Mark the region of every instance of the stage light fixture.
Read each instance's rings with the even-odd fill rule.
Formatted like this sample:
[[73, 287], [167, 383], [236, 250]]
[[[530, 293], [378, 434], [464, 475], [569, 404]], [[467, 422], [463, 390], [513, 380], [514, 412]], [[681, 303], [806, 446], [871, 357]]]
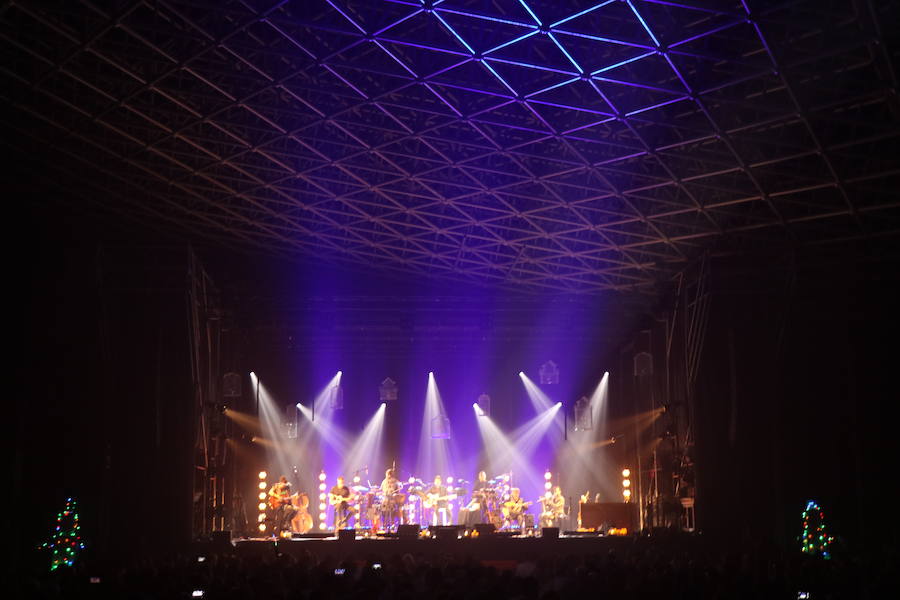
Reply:
[[450, 439], [451, 436], [450, 431], [450, 420], [444, 415], [438, 415], [431, 420], [431, 435], [432, 439]]
[[258, 475], [258, 479], [263, 480], [267, 479], [267, 472], [265, 471], [260, 471]]
[[258, 510], [260, 511], [264, 511], [266, 507], [266, 505], [264, 502], [260, 502], [258, 506]]
[[491, 397], [487, 393], [483, 393], [477, 398], [476, 405], [479, 410], [479, 416], [490, 416], [491, 408]]
[[323, 492], [320, 492], [319, 497], [320, 500], [325, 500], [327, 495]]
[[379, 386], [379, 400], [385, 405], [390, 402], [395, 402], [398, 398], [398, 387], [395, 381], [392, 378], [388, 377], [383, 380]]
[[623, 495], [625, 499], [626, 502], [630, 501], [631, 494], [631, 490], [629, 489], [624, 489], [623, 491]]
[[266, 530], [266, 524], [264, 523], [260, 523], [258, 527], [258, 528], [260, 532], [265, 532]]
[[327, 478], [326, 473], [323, 471], [321, 471], [318, 477], [319, 479], [319, 481], [325, 481]]
[[454, 480], [455, 479], [451, 476], [448, 476], [446, 479], [446, 483], [448, 484], [452, 484]]
[[266, 493], [264, 492], [260, 492], [258, 496], [259, 500], [264, 501], [266, 498]]
[[624, 470], [623, 468], [622, 475], [625, 479], [626, 478], [630, 477], [631, 472], [630, 469], [626, 468]]
[[628, 479], [624, 479], [622, 483], [623, 487], [626, 488], [630, 487], [631, 483], [632, 482]]
[[266, 489], [267, 486], [265, 481], [260, 481], [258, 485], [259, 489], [262, 490]]
[[258, 513], [258, 522], [264, 522], [266, 518], [266, 516], [264, 513], [260, 513], [259, 515]]
[[319, 506], [319, 510], [321, 511], [325, 511], [327, 506], [325, 502], [320, 502]]
[[540, 368], [539, 373], [540, 383], [543, 385], [551, 385], [559, 383], [559, 369], [554, 361], [550, 360], [543, 364]]
[[319, 485], [319, 489], [320, 491], [324, 491], [326, 488], [326, 484], [324, 483], [320, 483]]
[[552, 479], [552, 474], [549, 470], [544, 473], [544, 479], [549, 481], [550, 480]]
[[359, 475], [357, 475], [353, 477], [353, 482], [357, 484], [360, 483], [361, 479]]
[[550, 481], [546, 481], [544, 485], [545, 490], [549, 490], [552, 488], [552, 484]]

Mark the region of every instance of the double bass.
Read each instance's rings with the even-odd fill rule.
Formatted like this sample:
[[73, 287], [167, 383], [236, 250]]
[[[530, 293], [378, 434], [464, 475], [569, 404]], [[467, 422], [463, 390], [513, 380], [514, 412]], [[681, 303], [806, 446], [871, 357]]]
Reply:
[[313, 517], [308, 513], [309, 499], [307, 494], [297, 492], [290, 497], [291, 503], [295, 510], [295, 514], [291, 521], [291, 531], [295, 533], [308, 533], [313, 527]]

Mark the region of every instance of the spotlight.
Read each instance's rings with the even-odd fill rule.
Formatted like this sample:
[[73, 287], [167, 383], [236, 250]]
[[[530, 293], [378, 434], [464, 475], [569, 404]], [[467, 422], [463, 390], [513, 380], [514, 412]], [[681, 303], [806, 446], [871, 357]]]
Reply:
[[326, 509], [326, 503], [324, 502], [320, 502], [319, 506], [319, 510], [321, 511], [325, 511]]
[[324, 500], [326, 499], [326, 495], [324, 492], [320, 492], [319, 497], [320, 500]]
[[258, 476], [260, 480], [264, 480], [267, 479], [267, 472], [265, 471], [260, 471], [258, 475]]
[[562, 406], [562, 402], [560, 401], [556, 403], [557, 408], [558, 407]]
[[546, 481], [544, 485], [544, 486], [546, 490], [550, 490], [552, 488], [552, 484], [550, 481]]
[[361, 479], [359, 475], [357, 475], [353, 477], [353, 482], [357, 484], [361, 481]]
[[265, 481], [260, 481], [258, 485], [259, 489], [264, 491], [267, 486]]
[[381, 403], [381, 408], [385, 408], [386, 407], [386, 403], [384, 402]]
[[318, 477], [320, 481], [325, 481], [327, 477], [324, 471], [321, 471]]
[[255, 379], [257, 377], [255, 373], [255, 372], [252, 371], [249, 373], [250, 377]]
[[629, 489], [624, 489], [623, 491], [623, 495], [625, 499], [626, 502], [630, 500], [631, 494], [631, 490]]
[[337, 373], [338, 376], [342, 376], [342, 372], [340, 369]]
[[262, 522], [265, 521], [266, 517], [267, 516], [263, 513], [260, 513], [258, 516], [258, 522]]
[[433, 378], [434, 374], [433, 375], [433, 371], [429, 371], [428, 376], [429, 374], [429, 377]]
[[260, 502], [258, 506], [258, 510], [260, 511], [264, 511], [266, 507], [266, 505], [264, 502]]
[[626, 488], [630, 487], [631, 483], [629, 479], [625, 479], [622, 481], [622, 485], [625, 489]]
[[552, 474], [549, 470], [545, 472], [544, 477], [545, 480], [549, 480], [552, 479]]
[[446, 479], [447, 484], [452, 484], [454, 480], [453, 477], [449, 476]]
[[260, 492], [258, 496], [258, 499], [261, 500], [265, 500], [266, 496], [265, 492]]
[[296, 406], [297, 409], [301, 409], [302, 408], [302, 404], [301, 403], [297, 403]]
[[631, 475], [630, 469], [626, 468], [624, 470], [623, 468], [622, 474], [623, 478], [627, 478], [630, 477], [630, 473]]
[[415, 477], [411, 476], [408, 479], [408, 483], [411, 484], [415, 482]]
[[260, 532], [265, 532], [266, 530], [266, 524], [264, 523], [260, 523], [258, 527], [258, 528]]
[[324, 483], [320, 483], [319, 488], [320, 491], [324, 491], [326, 488], [326, 484]]
[[521, 377], [524, 377], [525, 375], [523, 371], [519, 371], [518, 375]]

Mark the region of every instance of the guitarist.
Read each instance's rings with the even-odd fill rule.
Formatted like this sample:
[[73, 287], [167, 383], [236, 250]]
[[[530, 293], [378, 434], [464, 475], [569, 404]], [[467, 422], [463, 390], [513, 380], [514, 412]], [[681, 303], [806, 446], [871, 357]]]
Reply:
[[270, 507], [272, 511], [274, 523], [274, 529], [273, 533], [278, 534], [282, 531], [290, 531], [290, 523], [298, 510], [293, 506], [291, 499], [291, 486], [286, 477], [282, 475], [279, 480], [270, 489], [268, 493]]
[[510, 489], [510, 496], [503, 506], [503, 511], [504, 515], [507, 519], [510, 528], [515, 524], [519, 530], [522, 530], [524, 523], [524, 518], [527, 507], [530, 506], [531, 502], [525, 502], [521, 497], [519, 488], [514, 487]]
[[434, 525], [438, 525], [438, 514], [441, 518], [441, 525], [448, 525], [450, 520], [448, 502], [450, 498], [447, 493], [447, 488], [443, 485], [441, 475], [436, 475], [433, 481], [433, 485], [427, 490], [423, 506], [427, 510], [426, 519]]
[[351, 508], [349, 504], [351, 494], [350, 490], [345, 484], [343, 476], [339, 476], [336, 481], [336, 485], [332, 487], [329, 493], [329, 502], [334, 508], [334, 527], [335, 531], [346, 528], [348, 523], [351, 512]]

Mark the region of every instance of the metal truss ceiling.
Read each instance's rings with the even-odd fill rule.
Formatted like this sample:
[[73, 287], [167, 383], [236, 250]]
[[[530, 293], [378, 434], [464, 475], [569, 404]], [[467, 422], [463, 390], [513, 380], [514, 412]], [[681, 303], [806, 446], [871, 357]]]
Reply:
[[890, 235], [900, 229], [897, 163], [900, 115], [888, 24], [898, 15], [892, 4], [865, 0], [817, 0], [788, 2], [621, 0], [380, 1], [376, 0], [112, 1], [7, 2], [0, 16], [2, 125], [5, 148], [24, 152], [39, 146], [52, 158], [49, 176], [107, 208], [162, 226], [289, 256], [311, 255], [421, 273], [564, 291], [648, 290], [703, 251], [730, 252], [767, 244], [788, 247]]

